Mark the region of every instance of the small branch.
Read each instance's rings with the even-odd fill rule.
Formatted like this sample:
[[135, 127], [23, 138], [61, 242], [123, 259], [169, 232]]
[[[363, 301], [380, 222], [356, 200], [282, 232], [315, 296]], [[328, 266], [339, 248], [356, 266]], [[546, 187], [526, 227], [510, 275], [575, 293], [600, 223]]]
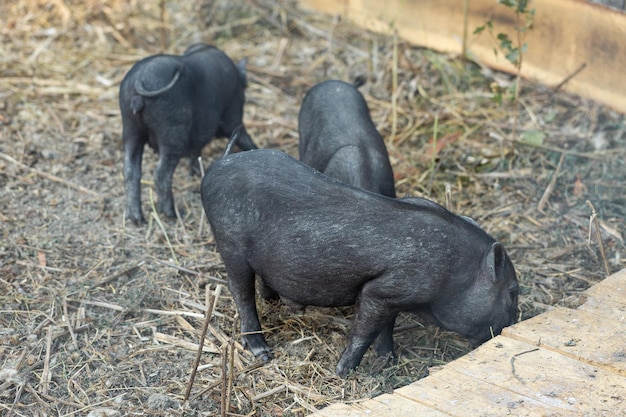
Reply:
[[161, 264], [178, 270], [182, 272], [188, 273], [194, 275], [201, 275], [216, 283], [226, 285], [228, 284], [227, 280], [222, 279], [217, 277], [209, 276], [197, 271], [191, 270], [187, 268], [183, 267], [164, 261], [157, 259], [157, 262]]
[[46, 345], [46, 351], [44, 363], [44, 366], [41, 377], [42, 383], [42, 389], [41, 393], [45, 395], [48, 391], [49, 383], [51, 379], [50, 370], [50, 366], [51, 348], [53, 336], [53, 325], [48, 326]]
[[553, 92], [558, 92], [563, 85], [564, 85], [577, 75], [584, 69], [586, 68], [587, 64], [588, 63], [583, 63], [572, 73], [566, 77], [563, 81], [553, 88]]
[[604, 250], [600, 227], [597, 214], [593, 205], [589, 200], [586, 200], [586, 204], [591, 208], [592, 212], [590, 217], [589, 234], [588, 244], [591, 245], [591, 238], [592, 222], [595, 227], [596, 239], [598, 242], [600, 252], [607, 278], [610, 274], [610, 271]]
[[515, 361], [517, 357], [528, 353], [534, 352], [539, 350], [539, 348], [535, 348], [530, 350], [529, 350], [518, 353], [512, 356], [510, 361], [511, 365], [511, 371], [514, 377], [523, 385], [525, 385], [525, 382], [516, 374], [515, 365]]
[[[218, 288], [221, 292], [221, 286], [217, 287], [213, 295], [209, 295], [209, 300], [207, 306], [206, 314], [200, 338], [199, 340], [197, 353], [195, 358], [191, 372], [190, 378], [186, 389], [184, 397], [184, 401], [188, 401], [193, 384], [197, 370], [201, 357], [203, 349], [204, 340], [206, 336], [215, 302], [218, 296]], [[210, 292], [209, 286], [207, 286], [205, 291]]]
[[152, 190], [151, 188], [149, 193], [152, 210], [151, 214], [163, 233], [175, 264], [178, 266], [179, 262], [175, 252], [170, 240], [163, 224], [157, 212], [153, 197]]
[[[199, 223], [198, 234], [198, 238], [199, 240], [202, 234], [203, 225], [206, 214], [205, 213], [204, 208], [202, 208], [201, 211], [201, 217]], [[201, 178], [204, 178], [205, 173], [202, 158], [200, 155], [198, 158], [198, 163], [200, 168]]]
[[107, 284], [116, 279], [124, 275], [126, 275], [130, 277], [133, 272], [138, 268], [144, 265], [146, 261], [139, 261], [133, 265], [106, 278], [96, 283], [92, 284], [89, 288], [90, 290]]
[[391, 104], [391, 132], [390, 136], [392, 144], [396, 139], [398, 119], [397, 113], [398, 111], [397, 107], [398, 83], [398, 38], [397, 31], [395, 28], [393, 33], [392, 62], [392, 81]]
[[74, 189], [82, 192], [96, 198], [100, 200], [105, 200], [100, 194], [82, 186], [68, 181], [55, 175], [44, 172], [34, 168], [28, 166], [16, 160], [10, 156], [0, 152], [0, 158], [21, 168], [37, 175], [41, 177], [52, 181], [58, 183], [62, 184]]
[[560, 158], [554, 173], [540, 200], [538, 204], [537, 209], [539, 212], [543, 213], [546, 204], [553, 190], [556, 183], [557, 178], [561, 170], [566, 155], [563, 151]]

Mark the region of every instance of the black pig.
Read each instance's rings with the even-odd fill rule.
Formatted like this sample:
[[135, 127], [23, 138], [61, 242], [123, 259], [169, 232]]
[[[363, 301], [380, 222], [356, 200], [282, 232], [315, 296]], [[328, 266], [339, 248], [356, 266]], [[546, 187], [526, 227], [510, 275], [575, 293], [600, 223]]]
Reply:
[[224, 156], [210, 167], [202, 180], [201, 191], [203, 205], [228, 274], [229, 286], [239, 312], [244, 345], [267, 361], [273, 356], [263, 336], [255, 304], [255, 273], [289, 305], [341, 306], [357, 304], [356, 314], [347, 345], [336, 368], [338, 375], [345, 376], [359, 365], [364, 353], [372, 342], [377, 354], [393, 357], [393, 328], [397, 314], [404, 311], [421, 313], [443, 328], [462, 334], [475, 344], [482, 343], [516, 321], [518, 284], [513, 266], [503, 246], [474, 223], [452, 213], [435, 203], [418, 198], [395, 199], [349, 186], [326, 176], [281, 152], [268, 150], [257, 150]]
[[350, 185], [391, 197], [396, 196], [392, 169], [384, 142], [372, 121], [366, 101], [357, 88], [360, 80], [353, 85], [341, 81], [329, 80], [316, 85], [309, 90], [303, 101], [299, 115], [299, 157], [301, 161], [327, 175]]
[[[244, 98], [244, 89], [246, 82], [245, 60], [235, 65], [230, 58], [217, 48], [203, 44], [194, 44], [182, 56], [170, 55], [156, 55], [140, 60], [127, 73], [120, 86], [119, 99], [123, 125], [124, 163], [123, 173], [126, 198], [126, 215], [137, 224], [145, 222], [141, 207], [140, 186], [142, 154], [146, 143], [159, 154], [158, 164], [154, 173], [155, 183], [158, 198], [157, 210], [171, 217], [175, 216], [174, 203], [171, 186], [173, 174], [181, 157], [189, 157], [192, 170], [202, 149], [214, 137], [228, 137], [236, 127], [242, 125]], [[244, 151], [257, 148], [243, 128], [237, 143]]]

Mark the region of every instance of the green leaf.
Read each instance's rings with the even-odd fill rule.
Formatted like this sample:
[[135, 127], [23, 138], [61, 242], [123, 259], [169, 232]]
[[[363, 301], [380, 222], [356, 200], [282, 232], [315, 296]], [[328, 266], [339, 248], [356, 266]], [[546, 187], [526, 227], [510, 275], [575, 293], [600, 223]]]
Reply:
[[521, 136], [521, 140], [524, 142], [529, 144], [533, 146], [539, 146], [543, 145], [543, 142], [546, 136], [545, 132], [539, 131], [525, 131]]
[[515, 48], [505, 55], [505, 58], [510, 62], [515, 65], [517, 65], [519, 58], [519, 53], [518, 48]]
[[477, 27], [474, 31], [473, 34], [478, 34], [484, 31], [486, 27], [486, 25], [485, 25]]

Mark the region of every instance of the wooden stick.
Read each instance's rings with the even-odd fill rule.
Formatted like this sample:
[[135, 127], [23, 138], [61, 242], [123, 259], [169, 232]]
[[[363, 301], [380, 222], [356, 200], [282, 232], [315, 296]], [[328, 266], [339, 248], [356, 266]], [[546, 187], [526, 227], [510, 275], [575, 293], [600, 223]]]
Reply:
[[564, 85], [568, 82], [578, 74], [587, 66], [587, 62], [584, 62], [573, 72], [567, 76], [564, 80], [554, 87], [553, 92], [557, 92]]
[[589, 200], [586, 200], [586, 204], [591, 208], [592, 214], [590, 218], [589, 233], [589, 245], [591, 240], [590, 237], [591, 237], [592, 221], [595, 228], [596, 234], [596, 238], [598, 242], [600, 252], [607, 278], [610, 274], [610, 271], [604, 250], [600, 227], [597, 214], [593, 205]]
[[46, 345], [46, 351], [44, 363], [44, 367], [42, 373], [41, 380], [42, 378], [42, 394], [47, 394], [49, 386], [49, 382], [51, 379], [50, 370], [51, 343], [52, 344], [53, 325], [48, 326]]
[[[185, 393], [184, 397], [184, 401], [188, 401], [193, 384], [202, 353], [203, 346], [206, 335], [209, 325], [214, 304], [216, 299], [216, 295], [209, 295], [209, 299], [207, 307], [206, 316], [204, 321], [202, 330], [198, 346], [196, 357], [193, 364], [190, 377]], [[206, 291], [210, 293], [210, 288], [207, 284]], [[217, 288], [216, 291], [217, 294]]]
[[391, 129], [390, 140], [393, 144], [396, 140], [396, 138], [398, 119], [398, 109], [397, 105], [398, 87], [398, 39], [397, 30], [394, 30], [393, 36], [392, 57], [392, 80], [391, 103]]
[[96, 192], [77, 184], [68, 181], [55, 175], [44, 172], [34, 168], [28, 166], [16, 160], [10, 156], [0, 152], [0, 158], [34, 174], [41, 177], [52, 181], [58, 183], [62, 184], [79, 191], [92, 196], [100, 200], [104, 199], [101, 195]]
[[165, 228], [157, 212], [153, 197], [152, 188], [150, 188], [149, 197], [152, 209], [151, 214], [163, 233], [175, 264], [178, 265], [179, 263], [178, 259]]
[[539, 202], [537, 208], [539, 212], [543, 213], [544, 208], [553, 190], [558, 176], [562, 167], [565, 157], [565, 153], [562, 151], [560, 159], [554, 173]]
[[[198, 235], [198, 239], [200, 239], [202, 232], [204, 220], [206, 215], [204, 209], [205, 208], [202, 208], [201, 213], [201, 217], [199, 222]], [[198, 163], [200, 168], [201, 178], [204, 178], [205, 173], [202, 158], [200, 155], [198, 158]]]

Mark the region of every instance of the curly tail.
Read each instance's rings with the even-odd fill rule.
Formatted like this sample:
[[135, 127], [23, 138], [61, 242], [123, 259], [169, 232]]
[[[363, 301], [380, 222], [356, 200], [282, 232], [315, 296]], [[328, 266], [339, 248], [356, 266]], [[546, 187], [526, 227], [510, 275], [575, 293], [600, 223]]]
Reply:
[[159, 89], [155, 90], [146, 90], [142, 83], [140, 79], [135, 80], [134, 86], [137, 93], [144, 97], [154, 97], [159, 95], [171, 89], [176, 83], [180, 77], [180, 70], [176, 70], [172, 79], [169, 84]]

